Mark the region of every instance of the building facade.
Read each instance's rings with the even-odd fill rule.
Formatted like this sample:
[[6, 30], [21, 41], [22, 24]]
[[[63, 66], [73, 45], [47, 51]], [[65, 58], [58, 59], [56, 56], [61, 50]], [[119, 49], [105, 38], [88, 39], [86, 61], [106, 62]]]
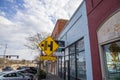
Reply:
[[[64, 55], [62, 56], [58, 56], [57, 67], [56, 71], [57, 69], [58, 76], [59, 76], [65, 80], [120, 80], [120, 0], [83, 0], [82, 2], [76, 11], [71, 18], [67, 23], [64, 28], [64, 29], [61, 30], [59, 34], [56, 35], [54, 35], [58, 37], [55, 39], [65, 41], [65, 48]], [[55, 32], [54, 30], [53, 33]]]
[[120, 76], [119, 78], [120, 72], [120, 47], [119, 49], [120, 45], [120, 0], [86, 0], [87, 11], [88, 21], [89, 32], [90, 40], [90, 48], [92, 60], [92, 64], [93, 80], [120, 80]]
[[59, 76], [60, 76], [65, 80], [88, 80], [86, 79], [92, 80], [92, 70], [90, 50], [89, 36], [88, 27], [87, 17], [86, 10], [86, 4], [84, 0], [82, 3], [71, 18], [68, 22], [66, 26], [62, 31], [59, 36], [58, 39], [59, 40], [65, 41], [65, 52], [64, 56], [59, 57], [58, 62], [58, 70]]
[[51, 36], [52, 36], [53, 39], [57, 40], [59, 35], [64, 28], [66, 24], [68, 21], [69, 20], [62, 19], [58, 19], [56, 23], [53, 31]]
[[[66, 24], [68, 21], [69, 20], [63, 19], [58, 19], [55, 26], [51, 36], [54, 40], [57, 40], [60, 33], [64, 28]], [[49, 72], [56, 75], [58, 74], [58, 72], [57, 68], [58, 70], [57, 65], [57, 61], [49, 61], [49, 65], [47, 66], [49, 66], [48, 71]], [[55, 56], [54, 52], [53, 55]]]

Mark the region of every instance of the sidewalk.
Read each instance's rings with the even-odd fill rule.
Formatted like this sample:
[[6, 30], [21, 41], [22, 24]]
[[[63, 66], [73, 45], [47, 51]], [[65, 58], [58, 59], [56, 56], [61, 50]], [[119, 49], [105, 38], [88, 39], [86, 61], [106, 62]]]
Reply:
[[41, 79], [44, 80], [64, 80], [59, 77], [55, 75], [48, 73], [47, 78], [45, 79]]

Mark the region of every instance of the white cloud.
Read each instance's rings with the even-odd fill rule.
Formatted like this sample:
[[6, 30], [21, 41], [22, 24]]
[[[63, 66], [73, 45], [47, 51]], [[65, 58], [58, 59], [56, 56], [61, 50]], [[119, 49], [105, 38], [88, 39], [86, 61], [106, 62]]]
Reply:
[[[13, 23], [4, 17], [2, 16], [0, 16], [0, 25], [6, 26], [13, 25]], [[4, 13], [4, 12], [3, 11], [3, 13]]]
[[[69, 19], [72, 15], [79, 5], [81, 1], [81, 0], [48, 0], [24, 0], [24, 4], [20, 6], [24, 6], [26, 8], [20, 11], [18, 7], [14, 8], [18, 11], [16, 13], [11, 20], [10, 20], [5, 17], [4, 17], [6, 13], [4, 12], [0, 12], [0, 39], [1, 37], [0, 42], [1, 43], [3, 42], [8, 44], [8, 48], [9, 54], [13, 54], [11, 53], [18, 54], [24, 54], [29, 55], [29, 51], [27, 51], [23, 45], [26, 43], [25, 38], [26, 37], [31, 34], [34, 34], [42, 32], [52, 32], [53, 29], [55, 25], [56, 20], [60, 18], [67, 19]], [[13, 2], [13, 0], [10, 1]]]
[[0, 10], [0, 15], [3, 16], [5, 16], [5, 13], [1, 11]]

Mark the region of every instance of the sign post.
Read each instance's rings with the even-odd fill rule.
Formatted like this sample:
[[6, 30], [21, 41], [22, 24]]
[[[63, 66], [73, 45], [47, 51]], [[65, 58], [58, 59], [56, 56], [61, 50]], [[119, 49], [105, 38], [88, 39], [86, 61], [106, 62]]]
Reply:
[[[38, 45], [41, 49], [41, 50], [45, 52], [46, 56], [40, 56], [40, 60], [45, 60], [52, 61], [56, 61], [57, 59], [57, 57], [53, 56], [51, 56], [53, 53], [54, 52], [58, 49], [59, 45], [51, 38], [53, 37], [48, 36], [50, 37], [48, 37], [40, 43]], [[47, 73], [46, 76], [48, 75], [48, 61], [46, 64], [46, 69]], [[46, 78], [47, 78], [48, 77], [46, 77]]]

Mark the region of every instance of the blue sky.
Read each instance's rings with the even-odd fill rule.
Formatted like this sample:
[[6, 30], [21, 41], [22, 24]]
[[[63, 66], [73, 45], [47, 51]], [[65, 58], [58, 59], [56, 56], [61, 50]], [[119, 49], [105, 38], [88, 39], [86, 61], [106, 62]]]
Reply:
[[33, 35], [37, 33], [46, 32], [47, 32], [51, 33], [55, 25], [57, 19], [67, 19], [69, 20], [72, 15], [78, 7], [80, 4], [82, 0], [45, 0], [0, 0], [0, 55], [2, 55], [4, 51], [4, 47], [6, 43], [8, 45], [7, 49], [6, 54], [11, 54], [20, 55], [20, 59], [33, 59], [36, 54], [37, 56], [38, 52], [32, 51], [28, 49], [23, 45], [26, 44], [26, 40], [25, 38], [31, 35]]
[[16, 14], [18, 9], [21, 10], [25, 9], [23, 3], [24, 5], [24, 1], [22, 0], [0, 0], [0, 12], [4, 12], [6, 14], [4, 16], [9, 19], [13, 19], [11, 18]]

